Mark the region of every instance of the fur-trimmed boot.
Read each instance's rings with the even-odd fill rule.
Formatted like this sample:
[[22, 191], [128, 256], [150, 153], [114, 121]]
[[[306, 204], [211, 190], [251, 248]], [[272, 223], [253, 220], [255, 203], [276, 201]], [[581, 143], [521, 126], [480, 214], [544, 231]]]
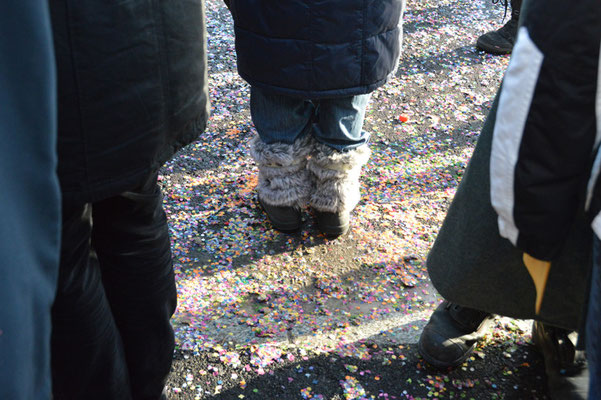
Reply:
[[308, 168], [313, 175], [314, 187], [310, 202], [316, 216], [318, 227], [326, 236], [335, 237], [346, 233], [349, 228], [349, 215], [360, 200], [360, 184], [359, 179], [362, 166], [368, 161], [371, 151], [367, 145], [363, 145], [355, 149], [343, 152], [338, 151], [320, 143], [316, 143], [312, 155], [308, 163]]
[[299, 229], [301, 225], [301, 209], [306, 206], [311, 192], [312, 185], [309, 172], [306, 168], [308, 155], [312, 152], [312, 140], [308, 134], [291, 144], [280, 143], [266, 144], [257, 136], [251, 140], [251, 154], [259, 168], [259, 175], [257, 188], [259, 201], [275, 229], [285, 232], [293, 232]]

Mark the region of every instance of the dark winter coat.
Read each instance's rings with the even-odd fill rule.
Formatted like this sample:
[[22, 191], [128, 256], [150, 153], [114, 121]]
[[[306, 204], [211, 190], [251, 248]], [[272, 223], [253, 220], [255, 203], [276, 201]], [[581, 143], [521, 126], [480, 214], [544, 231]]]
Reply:
[[590, 187], [595, 189], [590, 195], [588, 203], [595, 232], [601, 235], [601, 217], [597, 217], [601, 208], [601, 187], [598, 183], [600, 160], [595, 163], [591, 174], [591, 166], [601, 138], [601, 89], [599, 71], [599, 62], [601, 42], [601, 1], [587, 0], [569, 3], [562, 0], [532, 0], [523, 16], [523, 20], [501, 91], [490, 166], [492, 203], [499, 215], [500, 234], [522, 250], [539, 259], [552, 260], [559, 254], [585, 196], [587, 184], [590, 177]]
[[135, 0], [124, 2], [97, 0], [54, 0], [50, 3], [58, 77], [58, 141], [59, 163], [58, 170], [63, 196], [80, 201], [95, 201], [130, 189], [151, 173], [155, 171], [179, 149], [192, 141], [204, 130], [208, 116], [208, 102], [206, 66], [206, 35], [202, 0], [173, 0], [165, 1]]
[[404, 0], [284, 0], [276, 1], [254, 0], [231, 0], [229, 5], [235, 22], [236, 47], [239, 74], [252, 85], [276, 93], [298, 97], [314, 99], [329, 97], [340, 97], [368, 93], [383, 85], [396, 68], [400, 54], [402, 35], [401, 25]]

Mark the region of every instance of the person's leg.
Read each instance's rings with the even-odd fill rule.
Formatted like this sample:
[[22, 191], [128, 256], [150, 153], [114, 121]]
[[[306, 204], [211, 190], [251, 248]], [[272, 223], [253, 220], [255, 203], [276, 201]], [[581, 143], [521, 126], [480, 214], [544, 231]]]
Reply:
[[60, 196], [56, 170], [56, 86], [47, 1], [0, 1], [0, 269], [0, 399], [23, 400], [45, 400], [51, 397], [50, 352], [51, 319], [50, 311], [55, 294], [59, 260], [60, 216]]
[[102, 285], [101, 274], [96, 257], [90, 246], [92, 227], [92, 205], [67, 204], [63, 201], [63, 220], [61, 254], [58, 289], [56, 299], [52, 309], [52, 362], [53, 394], [55, 400], [82, 399], [131, 399], [126, 363], [120, 336], [116, 326]]
[[157, 176], [155, 173], [140, 187], [105, 200], [94, 203], [92, 245], [97, 254], [107, 297], [123, 343], [133, 399], [160, 399], [171, 367], [175, 342], [170, 320], [176, 308], [177, 298], [167, 221], [162, 205], [162, 195], [157, 183]]
[[577, 349], [578, 333], [537, 321], [534, 321], [532, 329], [532, 341], [535, 347], [543, 356], [549, 396], [551, 400], [586, 400], [589, 384], [589, 375], [587, 359], [583, 351]]
[[324, 99], [317, 101], [318, 106], [317, 111], [317, 120], [313, 126], [314, 136], [318, 142], [336, 150], [340, 152], [349, 151], [367, 144], [369, 138], [369, 134], [363, 130], [365, 115], [371, 94], [360, 95], [340, 98]]
[[250, 107], [251, 111], [251, 116], [261, 141], [268, 145], [281, 143], [291, 145], [310, 131], [315, 109], [314, 104], [310, 101], [271, 93], [255, 87], [251, 87]]
[[601, 346], [599, 339], [601, 336], [601, 242], [596, 235], [594, 240], [593, 261], [593, 268], [589, 301], [586, 325], [586, 348], [589, 365], [590, 378], [589, 385], [589, 399], [601, 399]]
[[350, 211], [356, 206], [360, 199], [360, 186], [359, 179], [362, 167], [367, 161], [370, 155], [370, 151], [367, 145], [369, 134], [362, 129], [367, 105], [369, 101], [370, 94], [333, 99], [323, 99], [318, 102], [317, 120], [313, 128], [316, 142], [308, 167], [312, 174], [315, 186], [310, 202], [316, 216], [319, 229], [328, 236], [334, 237], [346, 233], [349, 228], [349, 219]]
[[296, 231], [301, 225], [301, 210], [306, 204], [310, 194], [311, 182], [306, 167], [307, 157], [311, 150], [312, 145], [309, 133], [315, 108], [312, 102], [305, 100], [267, 93], [254, 87], [251, 90], [251, 113], [258, 135], [251, 142], [251, 154], [259, 167], [258, 197], [270, 220], [276, 229], [286, 232]]

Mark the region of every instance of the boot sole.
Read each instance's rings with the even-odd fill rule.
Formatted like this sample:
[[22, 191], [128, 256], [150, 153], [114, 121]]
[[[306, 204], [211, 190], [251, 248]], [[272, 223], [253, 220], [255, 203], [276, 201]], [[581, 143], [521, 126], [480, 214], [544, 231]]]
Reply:
[[272, 223], [273, 228], [283, 233], [294, 233], [300, 230], [301, 225], [287, 225], [281, 224], [270, 219], [271, 225]]
[[340, 227], [325, 227], [317, 225], [319, 229], [326, 237], [331, 238], [335, 238], [341, 236], [345, 234], [349, 231], [349, 225], [344, 226]]
[[267, 211], [261, 199], [259, 197], [259, 203], [267, 216], [273, 228], [283, 233], [287, 233], [289, 234], [297, 232], [301, 228], [302, 224], [302, 220], [300, 221], [282, 221], [274, 219]]
[[333, 238], [338, 237], [345, 234], [349, 231], [350, 224], [340, 225], [327, 225], [320, 223], [320, 219], [316, 217], [317, 226], [320, 231], [328, 238]]
[[454, 368], [459, 366], [465, 362], [473, 353], [476, 347], [477, 343], [474, 343], [465, 354], [461, 357], [457, 359], [450, 362], [443, 362], [432, 357], [425, 352], [420, 341], [418, 344], [418, 350], [423, 359], [431, 365], [437, 368], [442, 369]]
[[270, 222], [273, 228], [283, 233], [291, 234], [296, 232], [300, 230], [300, 225], [285, 225], [277, 223], [270, 219]]
[[[350, 226], [350, 222], [348, 220], [334, 221], [328, 221], [332, 218], [324, 217], [328, 213], [323, 213], [315, 209], [313, 209], [316, 224], [320, 232], [329, 238], [335, 238], [342, 235], [346, 234], [349, 230]], [[329, 222], [342, 222], [345, 223], [341, 225], [328, 223]]]
[[454, 368], [459, 366], [465, 362], [473, 353], [478, 343], [482, 339], [494, 320], [494, 316], [491, 315], [484, 318], [478, 327], [474, 332], [477, 336], [474, 342], [462, 356], [452, 361], [445, 362], [437, 359], [429, 355], [427, 351], [423, 348], [421, 337], [418, 343], [418, 350], [420, 354], [428, 363], [437, 368], [441, 369]]
[[498, 47], [482, 41], [478, 40], [476, 44], [477, 49], [478, 49], [487, 53], [495, 55], [504, 55], [511, 54], [513, 49], [513, 46], [509, 48], [507, 47]]

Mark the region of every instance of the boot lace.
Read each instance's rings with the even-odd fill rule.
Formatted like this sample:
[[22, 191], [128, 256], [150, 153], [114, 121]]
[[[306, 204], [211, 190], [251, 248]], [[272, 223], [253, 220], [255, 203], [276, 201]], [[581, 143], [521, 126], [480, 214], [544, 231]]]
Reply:
[[502, 21], [504, 21], [507, 13], [508, 5], [508, 0], [492, 0], [493, 5], [494, 4], [498, 4], [501, 3], [504, 7], [504, 13]]

